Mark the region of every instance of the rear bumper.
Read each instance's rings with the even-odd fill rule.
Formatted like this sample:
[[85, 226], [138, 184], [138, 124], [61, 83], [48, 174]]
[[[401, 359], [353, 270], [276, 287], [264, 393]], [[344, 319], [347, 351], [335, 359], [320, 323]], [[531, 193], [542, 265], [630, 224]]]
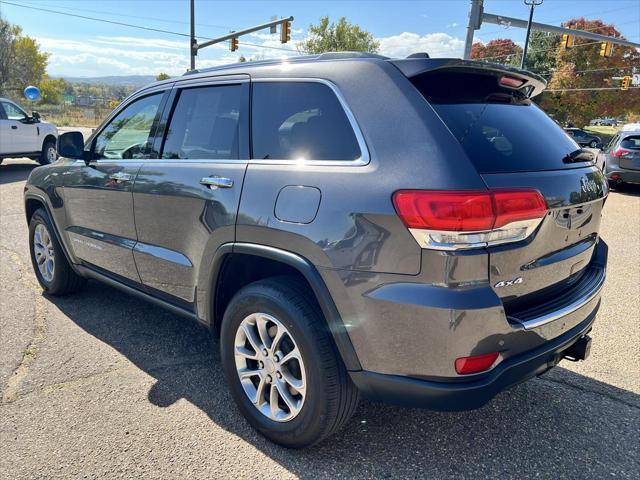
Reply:
[[563, 357], [563, 352], [590, 331], [600, 305], [600, 301], [586, 319], [562, 335], [534, 349], [509, 358], [480, 378], [475, 377], [472, 381], [440, 382], [365, 371], [350, 372], [351, 378], [363, 395], [370, 399], [405, 406], [454, 411], [475, 409], [485, 404], [501, 391], [547, 371], [558, 363]]
[[629, 183], [640, 184], [640, 170], [630, 170], [619, 168], [615, 169], [607, 169], [606, 176], [607, 180], [612, 181], [612, 182], [617, 181], [625, 183]]

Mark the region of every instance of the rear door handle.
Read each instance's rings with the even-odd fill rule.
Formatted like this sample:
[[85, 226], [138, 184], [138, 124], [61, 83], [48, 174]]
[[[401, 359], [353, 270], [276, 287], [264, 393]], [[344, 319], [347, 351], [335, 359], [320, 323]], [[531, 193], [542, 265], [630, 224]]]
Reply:
[[11, 129], [17, 129], [19, 128], [15, 125], [13, 125], [12, 124]]
[[233, 180], [224, 177], [214, 176], [209, 177], [203, 177], [200, 181], [201, 184], [213, 189], [220, 188], [233, 188]]
[[132, 177], [131, 174], [126, 173], [122, 172], [118, 172], [110, 175], [109, 174], [109, 178], [115, 180], [119, 183], [125, 181], [130, 181]]

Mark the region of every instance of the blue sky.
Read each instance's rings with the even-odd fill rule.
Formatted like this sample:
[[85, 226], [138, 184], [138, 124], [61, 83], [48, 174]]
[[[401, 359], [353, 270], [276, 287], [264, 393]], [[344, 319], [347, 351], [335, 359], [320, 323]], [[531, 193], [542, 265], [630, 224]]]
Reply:
[[[404, 56], [417, 51], [428, 51], [433, 57], [462, 56], [469, 5], [469, 0], [381, 1], [256, 1], [240, 0], [232, 1], [196, 0], [196, 35], [212, 37], [267, 21], [273, 16], [295, 16], [293, 27], [293, 43], [283, 47], [295, 49], [295, 42], [304, 38], [309, 25], [325, 14], [333, 19], [343, 16], [371, 32], [380, 42], [382, 55]], [[161, 71], [176, 75], [183, 73], [188, 65], [187, 38], [181, 36], [109, 24], [18, 7], [0, 0], [0, 16], [22, 27], [25, 33], [37, 39], [44, 50], [50, 53], [48, 73], [58, 76], [86, 76], [156, 74]], [[189, 0], [6, 0], [16, 4], [70, 13], [181, 33], [189, 33]], [[535, 21], [556, 24], [573, 17], [599, 18], [614, 24], [629, 40], [640, 41], [640, 2], [636, 0], [546, 0], [536, 10]], [[253, 45], [243, 45], [233, 54], [225, 43], [200, 51], [196, 65], [202, 67], [237, 61], [237, 57], [278, 57], [297, 53], [283, 50], [278, 37], [265, 31], [240, 39]], [[485, 0], [485, 12], [523, 18], [529, 14], [522, 0]], [[485, 24], [474, 38], [485, 42], [495, 38], [510, 38], [522, 44], [525, 30]]]

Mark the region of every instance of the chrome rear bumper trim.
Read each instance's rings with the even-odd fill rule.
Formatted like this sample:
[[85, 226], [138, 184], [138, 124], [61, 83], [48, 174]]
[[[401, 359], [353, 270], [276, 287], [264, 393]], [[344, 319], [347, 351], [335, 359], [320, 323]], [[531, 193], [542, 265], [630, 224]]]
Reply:
[[526, 331], [537, 328], [561, 318], [572, 313], [588, 303], [598, 296], [603, 288], [606, 277], [606, 271], [604, 268], [602, 274], [594, 288], [589, 292], [583, 296], [567, 305], [559, 309], [544, 315], [525, 321], [520, 322]]

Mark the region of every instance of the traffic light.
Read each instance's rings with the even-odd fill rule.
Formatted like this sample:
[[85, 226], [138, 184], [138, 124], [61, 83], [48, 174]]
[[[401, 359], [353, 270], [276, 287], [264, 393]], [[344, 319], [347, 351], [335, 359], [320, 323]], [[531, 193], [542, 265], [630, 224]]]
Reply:
[[291, 23], [289, 20], [285, 20], [281, 23], [281, 27], [280, 38], [282, 44], [286, 43], [291, 40]]
[[631, 76], [627, 76], [629, 75], [623, 77], [622, 82], [621, 89], [623, 90], [627, 90], [631, 84]]
[[236, 37], [230, 39], [230, 51], [234, 52], [235, 51], [238, 49], [238, 38]]
[[567, 34], [563, 34], [562, 39], [562, 44], [565, 48], [569, 49], [573, 47], [575, 42], [575, 38], [574, 35]]
[[610, 42], [603, 42], [602, 44], [601, 42], [600, 56], [605, 57], [610, 57], [612, 52], [613, 44]]

